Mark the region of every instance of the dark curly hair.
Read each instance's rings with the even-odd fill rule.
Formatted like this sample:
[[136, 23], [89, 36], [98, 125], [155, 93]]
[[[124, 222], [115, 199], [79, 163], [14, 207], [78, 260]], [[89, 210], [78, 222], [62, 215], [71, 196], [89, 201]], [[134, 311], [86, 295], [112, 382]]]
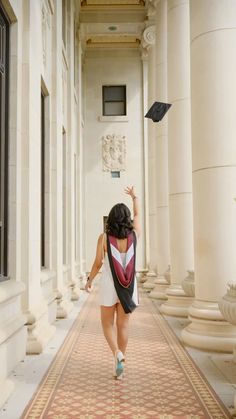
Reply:
[[126, 205], [122, 203], [119, 203], [112, 207], [112, 208], [109, 213], [106, 225], [106, 233], [115, 237], [119, 239], [122, 239], [127, 238], [128, 234], [133, 230], [133, 225], [131, 219], [131, 213], [129, 209]]

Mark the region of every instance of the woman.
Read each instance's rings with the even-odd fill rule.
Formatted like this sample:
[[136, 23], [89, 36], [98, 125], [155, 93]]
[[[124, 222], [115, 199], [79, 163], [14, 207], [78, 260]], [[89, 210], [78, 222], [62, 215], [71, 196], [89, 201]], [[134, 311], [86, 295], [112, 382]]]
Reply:
[[[111, 210], [107, 219], [106, 234], [101, 234], [98, 239], [96, 256], [85, 288], [89, 292], [93, 280], [104, 263], [100, 286], [101, 321], [104, 335], [113, 353], [115, 360], [115, 376], [120, 380], [123, 376], [123, 363], [125, 359], [125, 354], [128, 341], [128, 327], [130, 314], [138, 304], [138, 298], [137, 283], [135, 275], [136, 237], [140, 235], [139, 216], [137, 198], [134, 191], [134, 187], [127, 187], [124, 192], [132, 197], [134, 218], [132, 222], [129, 208], [124, 204], [116, 204]], [[116, 317], [117, 337], [116, 336], [114, 325], [115, 313]]]

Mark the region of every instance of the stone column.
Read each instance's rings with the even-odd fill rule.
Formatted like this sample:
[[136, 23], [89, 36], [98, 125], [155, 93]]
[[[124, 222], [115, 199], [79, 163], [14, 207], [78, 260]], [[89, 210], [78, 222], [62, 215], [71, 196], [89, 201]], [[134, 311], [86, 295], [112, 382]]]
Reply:
[[[21, 134], [22, 129], [21, 124], [21, 119], [22, 91], [21, 87], [22, 75], [22, 50], [23, 46], [22, 31], [22, 11], [20, 7], [17, 7], [17, 14], [15, 15], [16, 10], [7, 11], [9, 19], [14, 23], [17, 19], [17, 24], [11, 25], [10, 48], [10, 70], [9, 105], [10, 117], [8, 122], [9, 132], [9, 164], [8, 168], [9, 172], [8, 229], [8, 273], [9, 279], [0, 283], [0, 389], [0, 407], [5, 402], [14, 388], [14, 382], [9, 376], [14, 367], [24, 358], [26, 349], [27, 333], [25, 326], [26, 319], [22, 312], [21, 301], [21, 297], [26, 287], [21, 280], [21, 254], [22, 250], [21, 241], [21, 148], [22, 139]], [[3, 157], [1, 156], [1, 164]]]
[[191, 152], [191, 124], [190, 101], [190, 49], [189, 26], [189, 0], [168, 0], [168, 46], [167, 50], [168, 66], [168, 102], [172, 104], [172, 108], [169, 110], [168, 119], [168, 133], [169, 141], [168, 145], [169, 167], [169, 200], [170, 234], [171, 276], [171, 285], [167, 292], [168, 300], [161, 306], [162, 312], [171, 315], [184, 316], [188, 316], [188, 308], [193, 300], [184, 293], [181, 283], [186, 276], [187, 270], [193, 270], [193, 227], [192, 204], [192, 175]]
[[79, 174], [78, 185], [79, 207], [78, 227], [79, 233], [79, 257], [81, 288], [83, 289], [85, 285], [86, 281], [85, 260], [85, 244], [84, 237], [85, 239], [84, 224], [85, 215], [84, 206], [85, 199], [84, 192], [84, 172], [83, 165], [84, 167], [83, 154], [84, 154], [83, 147], [84, 122], [83, 115], [83, 71], [82, 73], [83, 65], [83, 61], [82, 36], [79, 32], [78, 53], [78, 140], [77, 147], [79, 159]]
[[65, 318], [73, 307], [73, 303], [70, 301], [71, 297], [71, 291], [68, 287], [68, 284], [63, 271], [63, 224], [62, 201], [62, 160], [63, 156], [62, 137], [63, 115], [62, 108], [63, 97], [62, 92], [62, 29], [61, 18], [62, 14], [61, 7], [61, 2], [55, 3], [55, 12], [53, 22], [52, 74], [53, 74], [52, 83], [52, 151], [53, 156], [52, 173], [52, 233], [52, 265], [53, 269], [56, 273], [56, 277], [54, 285], [57, 298], [57, 318]]
[[[145, 272], [143, 272], [144, 275], [148, 272], [150, 264], [150, 252], [149, 219], [149, 193], [148, 186], [149, 188], [148, 171], [148, 122], [146, 118], [144, 118], [143, 125], [143, 149], [144, 153], [143, 157], [144, 165], [144, 185], [145, 207]], [[142, 61], [142, 71], [143, 93], [143, 114], [145, 114], [148, 108], [148, 54], [147, 49], [143, 48], [141, 57]]]
[[44, 346], [55, 331], [55, 327], [49, 324], [48, 319], [48, 306], [47, 301], [43, 298], [41, 284], [41, 258], [40, 205], [41, 199], [40, 195], [41, 155], [40, 101], [41, 89], [41, 58], [42, 54], [41, 41], [39, 34], [41, 26], [41, 4], [36, 2], [31, 2], [26, 0], [23, 4], [23, 31], [22, 36], [24, 46], [22, 50], [22, 102], [21, 106], [22, 112], [21, 165], [21, 255], [21, 277], [25, 284], [26, 288], [22, 301], [22, 305], [27, 318], [26, 322], [28, 335], [27, 346], [27, 353], [40, 353]]
[[[157, 257], [157, 277], [155, 280], [155, 287], [149, 295], [153, 298], [167, 299], [165, 291], [168, 286], [168, 282], [164, 276], [170, 262], [169, 245], [169, 213], [168, 190], [168, 126], [166, 116], [162, 121], [156, 124], [156, 136], [155, 140], [156, 146], [156, 157], [155, 161], [156, 171], [156, 218], [157, 228], [156, 232], [157, 248], [156, 259]], [[156, 64], [155, 68], [156, 90], [155, 100], [163, 102], [167, 102], [167, 0], [162, 0], [157, 4], [156, 17], [156, 43], [155, 47], [156, 51]]]
[[[155, 235], [156, 227], [156, 201], [155, 178], [156, 180], [155, 171], [155, 127], [152, 121], [149, 118], [148, 123], [148, 181], [149, 201], [148, 205], [149, 209], [149, 229], [150, 251], [150, 263], [149, 270], [146, 276], [147, 281], [145, 282], [144, 287], [147, 291], [155, 287], [154, 280], [156, 277], [156, 271], [157, 267], [156, 262], [156, 233]], [[155, 40], [155, 35], [156, 29], [155, 25], [150, 25], [143, 31], [143, 47], [147, 49], [148, 55], [148, 110], [155, 100], [155, 46], [154, 48]]]
[[68, 16], [67, 20], [69, 27], [69, 32], [67, 50], [67, 55], [69, 63], [68, 76], [68, 85], [67, 89], [68, 93], [67, 102], [67, 123], [68, 145], [68, 193], [69, 197], [68, 208], [68, 261], [70, 268], [70, 276], [69, 276], [71, 292], [71, 298], [73, 301], [79, 299], [80, 292], [79, 279], [76, 273], [75, 236], [76, 238], [75, 202], [76, 198], [75, 185], [76, 155], [76, 142], [75, 121], [76, 115], [74, 110], [76, 106], [75, 97], [75, 82], [74, 71], [75, 67], [74, 62], [74, 55], [75, 47], [74, 49], [75, 37], [74, 31], [76, 28], [74, 27], [75, 7], [74, 2], [69, 2]]
[[236, 204], [234, 200], [236, 196], [236, 146], [235, 135], [236, 129], [235, 106], [236, 80], [236, 56], [235, 52], [236, 38], [236, 2], [229, 0], [190, 0], [191, 35], [191, 72], [192, 126], [193, 168], [193, 195], [194, 231], [196, 299], [190, 309], [190, 324], [183, 332], [183, 338], [186, 343], [196, 347], [213, 350], [232, 351], [236, 343], [236, 328], [225, 321], [218, 307], [218, 302], [225, 293], [226, 283], [235, 282], [236, 274]]

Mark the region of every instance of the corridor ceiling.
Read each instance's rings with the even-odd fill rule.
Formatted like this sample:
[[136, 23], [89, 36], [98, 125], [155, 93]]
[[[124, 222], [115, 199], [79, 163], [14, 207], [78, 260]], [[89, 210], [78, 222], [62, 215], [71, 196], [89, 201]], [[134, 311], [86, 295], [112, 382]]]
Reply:
[[80, 11], [80, 27], [83, 44], [84, 49], [101, 49], [128, 48], [139, 48], [140, 46], [142, 33], [145, 27], [145, 23], [147, 14], [147, 1], [141, 0], [81, 0]]

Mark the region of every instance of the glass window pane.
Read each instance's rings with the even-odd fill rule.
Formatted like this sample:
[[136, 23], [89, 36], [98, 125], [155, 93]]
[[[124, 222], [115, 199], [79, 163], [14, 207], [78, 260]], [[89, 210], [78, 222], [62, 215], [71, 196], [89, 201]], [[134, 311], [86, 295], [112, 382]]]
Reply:
[[111, 173], [111, 177], [114, 178], [120, 178], [120, 172], [118, 171], [112, 171]]
[[126, 86], [104, 86], [104, 101], [125, 101], [125, 94]]
[[104, 103], [104, 115], [108, 116], [117, 115], [125, 115], [125, 103], [123, 102], [108, 102]]

